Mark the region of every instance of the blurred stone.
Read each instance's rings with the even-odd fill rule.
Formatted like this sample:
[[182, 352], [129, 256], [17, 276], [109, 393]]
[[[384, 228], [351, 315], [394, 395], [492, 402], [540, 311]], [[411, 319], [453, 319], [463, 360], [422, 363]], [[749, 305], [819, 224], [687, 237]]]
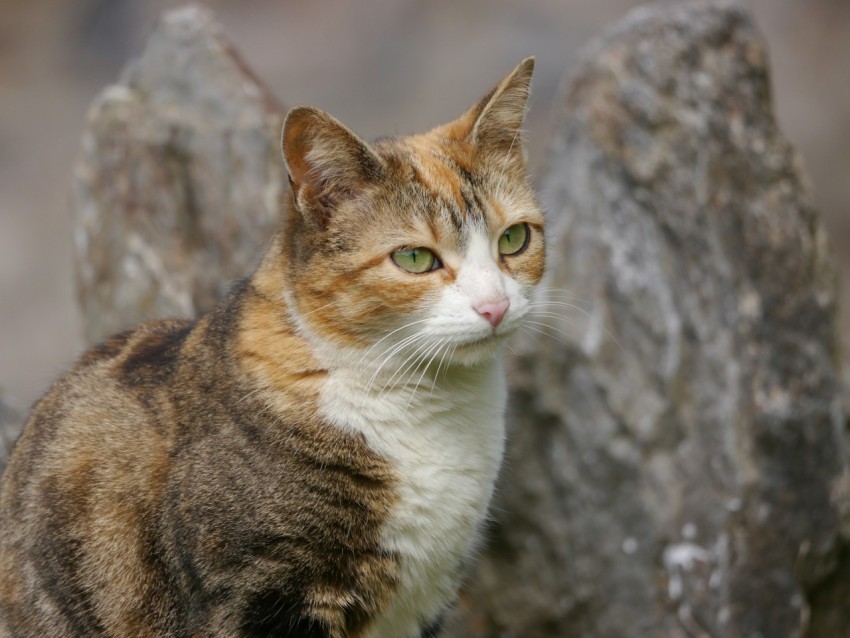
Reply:
[[2, 473], [15, 442], [23, 426], [25, 417], [23, 413], [1, 387], [0, 389], [0, 475]]
[[112, 333], [154, 317], [193, 316], [207, 310], [235, 279], [249, 274], [278, 223], [278, 197], [287, 183], [278, 144], [283, 112], [234, 51], [207, 10], [192, 6], [167, 13], [151, 36], [142, 55], [128, 66], [119, 84], [107, 88], [92, 106], [74, 176], [76, 274], [79, 300], [85, 319], [86, 338], [92, 344]]
[[453, 635], [539, 637], [847, 636], [848, 604], [834, 586], [846, 572], [848, 553], [841, 540], [847, 464], [838, 364], [836, 279], [826, 236], [795, 153], [777, 127], [772, 110], [765, 46], [742, 2], [690, 2], [638, 9], [589, 47], [560, 104], [541, 191], [550, 216], [550, 288], [541, 294], [553, 304], [538, 320], [549, 324], [513, 363], [512, 430], [488, 542], [470, 582]]
[[[844, 347], [842, 348], [844, 352], [844, 364], [842, 369], [844, 370], [844, 415], [850, 422], [850, 340], [845, 340]], [[850, 430], [850, 425], [847, 429]]]

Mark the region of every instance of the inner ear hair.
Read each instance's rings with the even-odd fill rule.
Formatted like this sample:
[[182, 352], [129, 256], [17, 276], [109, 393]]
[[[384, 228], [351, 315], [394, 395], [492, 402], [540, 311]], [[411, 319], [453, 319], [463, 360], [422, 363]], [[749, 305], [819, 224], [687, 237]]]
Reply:
[[535, 61], [532, 56], [524, 60], [460, 118], [448, 126], [451, 136], [468, 140], [482, 150], [515, 154], [521, 157], [523, 152], [522, 143], [522, 127], [524, 122]]
[[335, 211], [342, 202], [355, 196], [366, 186], [380, 178], [383, 173], [383, 162], [369, 146], [342, 123], [323, 111], [312, 107], [296, 107], [289, 112], [283, 124], [281, 144], [296, 207], [307, 220], [326, 228]]

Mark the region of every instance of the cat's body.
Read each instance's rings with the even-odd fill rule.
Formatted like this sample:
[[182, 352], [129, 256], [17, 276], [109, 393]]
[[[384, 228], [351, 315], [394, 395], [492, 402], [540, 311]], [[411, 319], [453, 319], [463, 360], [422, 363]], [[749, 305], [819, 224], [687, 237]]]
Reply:
[[426, 134], [367, 146], [333, 119], [311, 108], [292, 111], [284, 129], [284, 152], [294, 189], [283, 236], [274, 241], [256, 272], [199, 322], [164, 321], [147, 324], [95, 347], [37, 403], [3, 477], [0, 498], [0, 638], [47, 636], [255, 636], [409, 638], [432, 635], [455, 592], [486, 513], [504, 446], [504, 380], [497, 354], [505, 337], [516, 329], [543, 268], [542, 218], [527, 182], [518, 137], [533, 64], [527, 60], [461, 119]]

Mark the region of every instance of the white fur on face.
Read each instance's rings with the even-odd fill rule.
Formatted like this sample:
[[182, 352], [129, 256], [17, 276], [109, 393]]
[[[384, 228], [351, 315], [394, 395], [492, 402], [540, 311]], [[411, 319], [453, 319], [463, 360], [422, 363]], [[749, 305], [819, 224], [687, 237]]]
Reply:
[[[468, 365], [480, 362], [494, 356], [499, 345], [518, 328], [528, 309], [527, 291], [512, 277], [499, 268], [497, 243], [482, 226], [474, 226], [469, 233], [465, 252], [458, 268], [455, 281], [444, 288], [438, 301], [428, 309], [428, 318], [422, 329], [435, 340], [444, 339], [453, 346], [457, 346], [452, 357], [454, 362]], [[506, 297], [510, 305], [501, 323], [495, 329], [475, 308], [481, 304], [494, 302]]]
[[[402, 319], [368, 348], [352, 348], [323, 340], [310, 329], [308, 320], [299, 315], [292, 294], [286, 294], [287, 307], [301, 334], [310, 341], [319, 360], [329, 369], [352, 367], [373, 376], [376, 384], [389, 380], [394, 384], [417, 379], [421, 371], [425, 380], [437, 368], [454, 364], [473, 365], [484, 362], [496, 356], [505, 340], [519, 328], [529, 309], [529, 296], [534, 286], [521, 283], [499, 267], [498, 238], [489, 233], [484, 222], [469, 226], [461, 254], [440, 254], [440, 258], [449, 263], [456, 274], [454, 281], [442, 287], [433, 297], [424, 299], [419, 308]], [[495, 328], [475, 308], [483, 303], [493, 302], [506, 297], [510, 305], [500, 324]], [[408, 274], [407, 277], [431, 276]]]

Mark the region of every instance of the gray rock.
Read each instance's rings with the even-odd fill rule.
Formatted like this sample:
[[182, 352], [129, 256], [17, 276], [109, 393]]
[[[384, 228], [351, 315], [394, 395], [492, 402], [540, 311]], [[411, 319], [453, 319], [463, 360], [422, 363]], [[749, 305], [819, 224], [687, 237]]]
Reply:
[[514, 364], [513, 426], [490, 539], [468, 588], [455, 635], [537, 637], [847, 636], [846, 597], [840, 610], [826, 603], [842, 550], [841, 516], [847, 464], [838, 369], [836, 280], [825, 231], [813, 206], [797, 155], [778, 129], [772, 111], [765, 46], [742, 2], [702, 1], [638, 9], [589, 47], [557, 109], [551, 154], [540, 188], [550, 216], [550, 288], [541, 295], [552, 302], [537, 334]]
[[249, 274], [278, 223], [278, 198], [287, 183], [278, 144], [282, 110], [242, 62], [206, 9], [190, 7], [167, 13], [152, 34], [142, 55], [128, 66], [119, 83], [106, 89], [92, 106], [74, 175], [75, 245], [78, 288], [88, 342], [95, 342], [114, 332], [154, 317], [193, 316], [206, 310], [235, 279]]
[[0, 390], [0, 474], [2, 474], [12, 449], [24, 424], [24, 415], [17, 405], [6, 393], [1, 387]]

